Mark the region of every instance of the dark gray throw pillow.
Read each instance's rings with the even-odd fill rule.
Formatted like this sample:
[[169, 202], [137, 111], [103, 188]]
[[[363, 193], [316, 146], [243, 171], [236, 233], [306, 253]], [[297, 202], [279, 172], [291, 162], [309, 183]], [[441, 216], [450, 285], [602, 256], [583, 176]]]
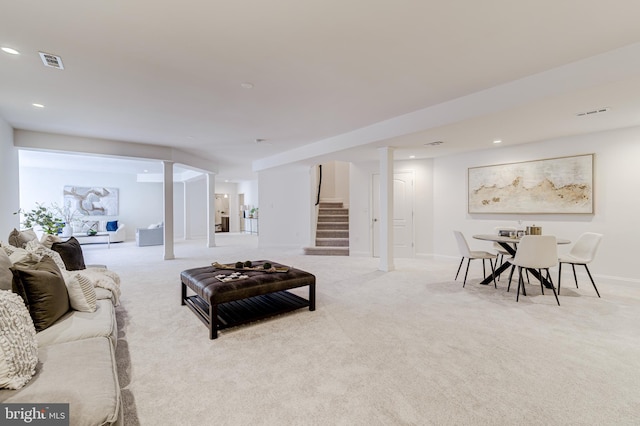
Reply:
[[75, 237], [71, 237], [70, 239], [64, 242], [52, 243], [51, 249], [59, 253], [68, 271], [81, 270], [86, 269], [81, 245]]
[[22, 268], [16, 267], [12, 268], [14, 276], [14, 287], [23, 298], [33, 320], [36, 331], [41, 331], [47, 328], [69, 311], [70, 307], [68, 292], [62, 274], [52, 258], [44, 256], [41, 261], [29, 268]]

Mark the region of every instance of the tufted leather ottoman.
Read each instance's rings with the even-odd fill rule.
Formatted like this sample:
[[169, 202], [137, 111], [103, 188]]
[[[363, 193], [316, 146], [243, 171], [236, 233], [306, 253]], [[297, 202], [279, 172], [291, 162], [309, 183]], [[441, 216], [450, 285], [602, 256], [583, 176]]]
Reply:
[[[315, 311], [315, 276], [304, 271], [288, 267], [288, 272], [267, 272], [263, 270], [236, 270], [247, 277], [224, 282], [215, 276], [227, 275], [236, 271], [208, 266], [181, 271], [181, 304], [189, 307], [203, 323], [208, 326], [210, 339], [216, 339], [218, 330], [253, 321], [308, 306], [310, 311]], [[308, 300], [287, 291], [288, 289], [309, 286]], [[260, 266], [268, 262], [277, 268], [286, 266], [267, 260], [252, 261], [252, 266]], [[189, 297], [187, 289], [191, 290], [196, 294]]]

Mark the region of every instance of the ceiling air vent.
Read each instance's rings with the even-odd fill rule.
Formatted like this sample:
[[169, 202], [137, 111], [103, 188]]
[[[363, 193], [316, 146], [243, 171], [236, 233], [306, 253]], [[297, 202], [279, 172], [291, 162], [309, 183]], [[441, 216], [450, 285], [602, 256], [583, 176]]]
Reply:
[[604, 108], [602, 108], [589, 111], [581, 112], [580, 112], [575, 115], [579, 117], [584, 116], [593, 115], [608, 112], [610, 108], [606, 107]]
[[60, 69], [64, 69], [64, 68], [61, 57], [54, 55], [42, 52], [38, 52], [45, 66]]
[[424, 146], [438, 146], [444, 143], [443, 141], [433, 141], [435, 142], [424, 143]]

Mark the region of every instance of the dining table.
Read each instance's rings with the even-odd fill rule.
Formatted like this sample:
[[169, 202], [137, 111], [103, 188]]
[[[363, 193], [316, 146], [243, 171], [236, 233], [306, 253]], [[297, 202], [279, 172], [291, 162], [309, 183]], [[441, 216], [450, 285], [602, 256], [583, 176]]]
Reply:
[[[517, 249], [517, 245], [520, 241], [520, 238], [516, 236], [504, 236], [497, 234], [480, 234], [472, 236], [475, 239], [494, 242], [497, 243], [508, 252], [511, 256], [515, 256]], [[508, 262], [503, 262], [500, 266], [496, 268], [492, 274], [479, 283], [483, 285], [487, 285], [495, 280], [512, 265]], [[537, 269], [527, 268], [527, 271], [543, 283], [546, 288], [552, 288], [552, 283], [542, 276], [542, 275]], [[555, 238], [558, 245], [566, 244], [571, 244], [570, 240], [562, 238]]]

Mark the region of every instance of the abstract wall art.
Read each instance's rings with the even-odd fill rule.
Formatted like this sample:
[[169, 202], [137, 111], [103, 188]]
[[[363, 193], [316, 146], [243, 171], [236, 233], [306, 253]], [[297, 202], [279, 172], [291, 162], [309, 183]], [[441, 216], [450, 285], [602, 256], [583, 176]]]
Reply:
[[594, 214], [593, 173], [594, 154], [583, 155], [477, 167], [468, 168], [468, 212], [472, 214], [477, 213], [557, 214]]
[[64, 205], [70, 205], [71, 208], [77, 210], [80, 214], [88, 216], [113, 216], [118, 215], [118, 188], [92, 187], [64, 186]]

